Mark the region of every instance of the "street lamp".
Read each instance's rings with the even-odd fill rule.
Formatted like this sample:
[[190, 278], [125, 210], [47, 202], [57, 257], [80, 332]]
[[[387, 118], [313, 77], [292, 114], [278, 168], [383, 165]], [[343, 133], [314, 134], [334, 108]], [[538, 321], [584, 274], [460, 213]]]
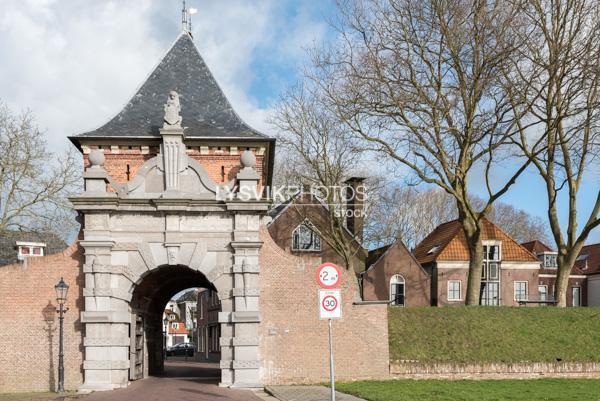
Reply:
[[63, 344], [64, 340], [63, 324], [64, 318], [64, 313], [69, 309], [65, 307], [69, 286], [64, 281], [62, 276], [60, 280], [55, 286], [56, 298], [58, 305], [57, 313], [59, 313], [59, 353], [58, 376], [58, 392], [60, 393], [64, 392], [64, 348]]
[[167, 358], [166, 353], [167, 333], [168, 323], [169, 321], [166, 315], [163, 321], [163, 356], [166, 361]]

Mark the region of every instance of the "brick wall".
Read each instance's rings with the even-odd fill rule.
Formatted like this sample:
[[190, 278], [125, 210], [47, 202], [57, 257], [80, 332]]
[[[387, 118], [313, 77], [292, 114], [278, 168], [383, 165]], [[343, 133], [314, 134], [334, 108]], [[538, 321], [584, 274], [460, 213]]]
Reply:
[[[82, 326], [79, 321], [80, 311], [83, 306], [82, 288], [83, 280], [80, 267], [83, 259], [81, 250], [76, 243], [61, 253], [35, 258], [29, 258], [24, 263], [4, 266], [0, 266], [0, 299], [3, 305], [3, 311], [0, 315], [0, 345], [0, 392], [37, 391], [55, 390], [57, 382], [58, 344], [58, 317], [56, 311], [56, 297], [54, 287], [61, 277], [70, 285], [67, 305], [69, 309], [65, 316], [65, 389], [75, 389], [82, 383]], [[52, 318], [53, 322], [47, 322], [45, 316]]]
[[[139, 169], [144, 163], [157, 155], [159, 151], [159, 146], [148, 146], [143, 151], [141, 146], [113, 146], [103, 145], [102, 149], [105, 156], [105, 168], [108, 174], [117, 182], [123, 184], [133, 179]], [[232, 154], [229, 147], [209, 147], [206, 154], [201, 153], [200, 148], [196, 146], [189, 146], [186, 155], [200, 163], [214, 182], [219, 183], [229, 182], [235, 178], [241, 167], [240, 162], [241, 149]], [[257, 159], [256, 171], [261, 175], [260, 187], [266, 179], [266, 172], [264, 168], [265, 156], [257, 153], [257, 149], [252, 147]], [[84, 167], [89, 167], [88, 154], [84, 154]], [[97, 148], [96, 145], [89, 148]]]
[[401, 275], [405, 282], [404, 291], [405, 295], [404, 306], [430, 306], [430, 295], [431, 281], [429, 275], [412, 256], [406, 247], [398, 240], [371, 267], [370, 265], [363, 277], [363, 298], [366, 300], [390, 300], [390, 282], [392, 277], [397, 274]]
[[[260, 255], [261, 277], [261, 340], [260, 349], [262, 362], [261, 371], [262, 379], [265, 384], [302, 383], [327, 381], [329, 376], [327, 322], [319, 320], [317, 305], [318, 286], [315, 281], [315, 270], [319, 263], [290, 255], [277, 246], [264, 226], [261, 230], [261, 238], [264, 242]], [[342, 290], [342, 306], [343, 320], [333, 321], [335, 365], [337, 378], [346, 380], [362, 378], [383, 378], [389, 374], [389, 360], [387, 310], [386, 304], [370, 304], [354, 305], [353, 301], [359, 300], [355, 274], [344, 271]]]

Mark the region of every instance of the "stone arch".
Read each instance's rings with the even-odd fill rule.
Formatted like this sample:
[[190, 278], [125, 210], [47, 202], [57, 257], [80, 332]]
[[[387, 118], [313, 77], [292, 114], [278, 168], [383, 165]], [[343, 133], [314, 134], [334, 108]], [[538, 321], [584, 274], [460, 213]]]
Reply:
[[154, 269], [147, 271], [133, 287], [132, 295], [130, 303], [131, 312], [136, 315], [143, 326], [143, 340], [142, 359], [140, 363], [145, 371], [140, 372], [142, 377], [164, 373], [164, 360], [163, 329], [162, 317], [164, 308], [168, 301], [177, 293], [188, 288], [196, 287], [216, 290], [213, 284], [201, 272], [182, 265], [171, 266], [163, 265]]
[[[157, 274], [190, 275], [217, 290], [222, 310], [219, 314], [221, 358], [221, 385], [232, 387], [259, 387], [261, 383], [259, 346], [260, 302], [259, 250], [262, 245], [259, 236], [260, 222], [269, 205], [259, 198], [238, 197], [237, 193], [219, 200], [211, 190], [224, 189], [212, 182], [200, 164], [186, 156], [183, 143], [172, 142], [174, 132], [168, 132], [169, 141], [162, 139], [169, 151], [148, 161], [129, 185], [115, 185], [99, 161], [84, 172], [85, 190], [82, 196], [70, 199], [84, 217], [82, 246], [85, 251], [85, 262], [83, 266], [85, 307], [81, 314], [81, 322], [85, 325], [84, 352], [84, 381], [80, 391], [108, 390], [128, 386], [132, 370], [132, 344], [137, 338], [137, 310], [156, 311], [157, 306], [145, 305], [137, 301], [145, 280]], [[239, 189], [256, 190], [260, 176], [252, 167], [247, 166], [236, 176]], [[164, 166], [164, 192], [147, 192], [142, 184], [151, 171], [160, 171], [161, 162]], [[185, 176], [195, 175], [202, 184], [202, 190], [187, 186]], [[138, 184], [139, 192], [129, 191]], [[107, 190], [109, 182], [116, 192]], [[181, 279], [176, 287], [187, 280]]]

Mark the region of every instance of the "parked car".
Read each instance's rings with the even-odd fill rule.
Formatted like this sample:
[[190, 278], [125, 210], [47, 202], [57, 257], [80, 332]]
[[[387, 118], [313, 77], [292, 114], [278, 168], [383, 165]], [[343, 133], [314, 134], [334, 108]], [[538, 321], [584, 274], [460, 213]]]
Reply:
[[191, 343], [180, 343], [168, 348], [166, 352], [167, 357], [168, 356], [193, 356], [195, 352], [195, 348], [193, 344]]

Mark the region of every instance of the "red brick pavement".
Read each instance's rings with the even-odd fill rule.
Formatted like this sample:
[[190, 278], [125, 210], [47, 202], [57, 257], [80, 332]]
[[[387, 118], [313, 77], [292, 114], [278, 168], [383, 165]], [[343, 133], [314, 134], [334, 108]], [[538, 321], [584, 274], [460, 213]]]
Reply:
[[177, 362], [169, 361], [165, 363], [166, 373], [164, 377], [153, 377], [133, 382], [128, 388], [111, 391], [94, 393], [77, 399], [83, 401], [262, 401], [252, 391], [223, 388], [217, 386], [220, 373], [217, 364], [212, 364], [192, 362]]

